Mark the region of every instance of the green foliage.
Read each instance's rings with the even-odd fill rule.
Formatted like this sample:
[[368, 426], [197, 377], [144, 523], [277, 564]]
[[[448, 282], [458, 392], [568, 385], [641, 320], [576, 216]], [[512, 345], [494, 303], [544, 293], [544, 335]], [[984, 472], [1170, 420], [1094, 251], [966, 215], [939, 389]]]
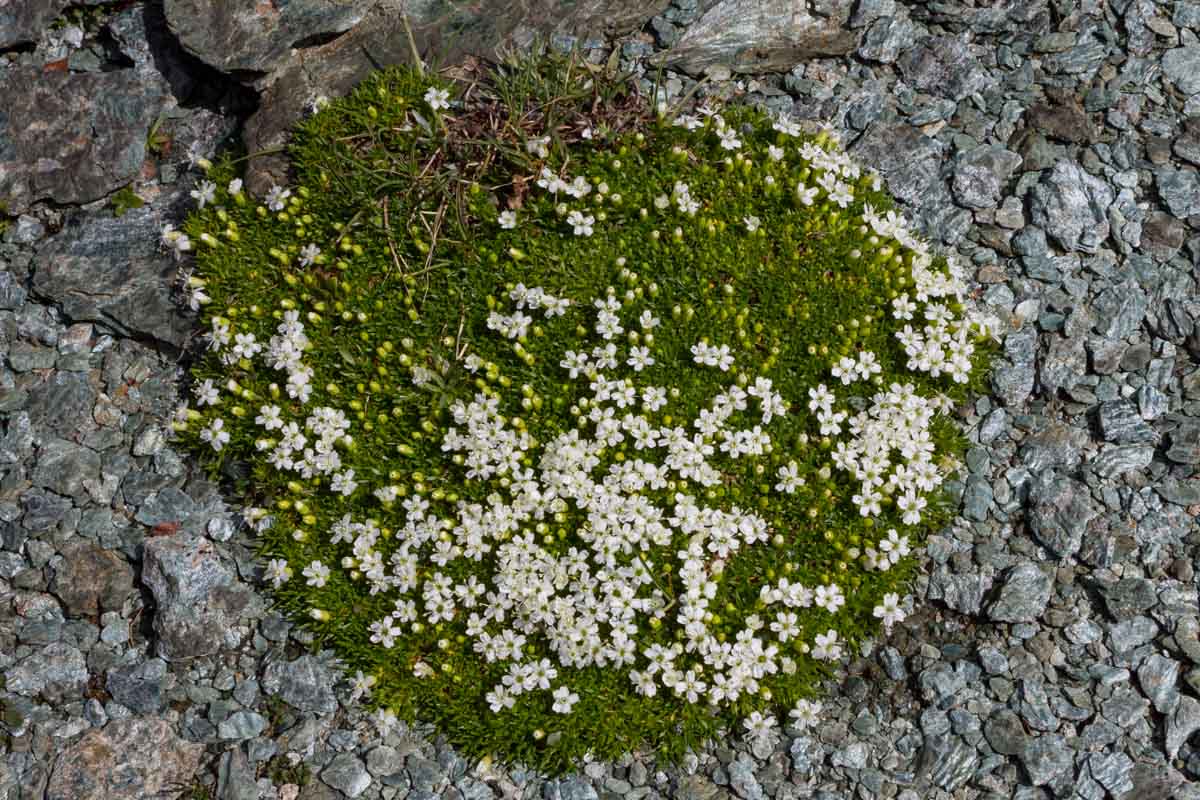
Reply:
[[[178, 434], [203, 452], [214, 477], [243, 464], [261, 528], [260, 554], [291, 571], [275, 588], [276, 601], [353, 670], [373, 678], [369, 700], [405, 717], [432, 720], [467, 754], [517, 760], [550, 771], [565, 770], [586, 753], [609, 759], [646, 744], [671, 760], [756, 711], [770, 712], [813, 695], [829, 667], [808, 652], [815, 636], [833, 629], [849, 649], [878, 629], [873, 609], [889, 594], [903, 595], [916, 567], [911, 557], [884, 571], [866, 568], [863, 555], [898, 528], [915, 544], [954, 512], [934, 493], [919, 525], [906, 525], [891, 495], [875, 515], [860, 514], [853, 477], [829, 464], [839, 436], [822, 434], [808, 407], [810, 388], [829, 383], [850, 414], [896, 380], [923, 396], [962, 400], [982, 379], [990, 346], [980, 340], [966, 384], [907, 369], [890, 303], [913, 289], [915, 271], [943, 274], [948, 266], [875, 234], [863, 220], [868, 205], [881, 217], [895, 206], [869, 174], [855, 178], [849, 207], [798, 197], [797, 182], [810, 187], [824, 172], [799, 147], [835, 148], [826, 133], [785, 134], [757, 109], [722, 108], [724, 126], [742, 139], [738, 150], [725, 150], [711, 123], [690, 131], [655, 116], [622, 80], [569, 59], [510, 62], [469, 87], [460, 107], [441, 114], [425, 100], [431, 79], [403, 68], [382, 71], [298, 126], [290, 150], [295, 173], [292, 193], [270, 209], [225, 188], [237, 175], [233, 159], [219, 159], [209, 172], [217, 197], [190, 216], [183, 230], [197, 246], [196, 286], [207, 295], [203, 318], [227, 343], [198, 360], [192, 375], [220, 392], [217, 402], [180, 415]], [[468, 476], [462, 456], [444, 448], [457, 405], [482, 394], [496, 399], [505, 425], [544, 446], [573, 429], [588, 434], [588, 377], [571, 380], [560, 365], [566, 351], [601, 347], [593, 301], [609, 297], [621, 305], [621, 358], [644, 345], [656, 361], [639, 371], [620, 363], [607, 377], [670, 390], [666, 407], [645, 413], [654, 425], [690, 427], [719, 394], [768, 378], [790, 409], [763, 424], [773, 444], [752, 459], [714, 451], [715, 484], [678, 478], [641, 494], [666, 507], [679, 492], [726, 513], [752, 513], [769, 525], [769, 541], [736, 551], [710, 573], [716, 588], [705, 623], [719, 642], [731, 642], [754, 619], [775, 619], [760, 591], [782, 580], [844, 590], [845, 609], [805, 609], [795, 637], [779, 644], [791, 668], [762, 676], [758, 689], [721, 706], [686, 702], [664, 686], [651, 698], [636, 693], [624, 667], [559, 667], [559, 681], [580, 696], [571, 714], [554, 713], [548, 691], [526, 691], [511, 708], [492, 712], [487, 697], [509, 666], [481, 658], [464, 632], [465, 606], [449, 621], [428, 622], [420, 591], [373, 590], [364, 555], [329, 534], [345, 514], [379, 532], [369, 545], [387, 565], [413, 531], [405, 502], [418, 497], [442, 518], [454, 519], [458, 503], [486, 505], [512, 482]], [[269, 404], [300, 426], [317, 406], [344, 410], [353, 442], [336, 442], [342, 468], [353, 468], [358, 486], [343, 494], [322, 474], [306, 477], [267, 462], [281, 435], [254, 421]], [[300, 404], [261, 352], [229, 355], [239, 333], [266, 345], [290, 311], [306, 333], [312, 397]], [[569, 507], [520, 528], [548, 557], [565, 558], [591, 535], [587, 515]], [[673, 608], [682, 602], [686, 582], [676, 556], [690, 538], [676, 530], [668, 542], [643, 545], [639, 556], [652, 566], [649, 589]], [[514, 340], [496, 333], [493, 314], [510, 315], [523, 286], [572, 301], [559, 317], [533, 311], [525, 333]], [[421, 551], [417, 582], [442, 572], [456, 584], [475, 576], [486, 584], [498, 568], [496, 552], [435, 565], [431, 545]], [[875, 353], [881, 370], [876, 381], [842, 387], [829, 371], [840, 358]], [[390, 647], [372, 640], [372, 626], [408, 598], [422, 611]], [[683, 641], [671, 615], [637, 620], [637, 648]], [[944, 413], [928, 423], [931, 438], [947, 472], [964, 441]], [[534, 185], [544, 167], [584, 179], [592, 190], [577, 200]], [[619, 470], [645, 453], [627, 441], [601, 449], [596, 471]], [[728, 370], [694, 363], [696, 343], [728, 347], [734, 363]], [[545, 636], [535, 633], [521, 651], [531, 661], [553, 656]], [[306, 581], [301, 571], [316, 560], [333, 568], [327, 581]], [[775, 484], [788, 466], [804, 481], [789, 494]], [[743, 430], [759, 425], [754, 405], [730, 417]], [[521, 468], [539, 468], [535, 446], [522, 456]], [[590, 236], [567, 212], [594, 217]], [[643, 310], [662, 322], [653, 330], [638, 325]], [[501, 211], [516, 213], [515, 228], [497, 224]], [[952, 298], [947, 312], [960, 316], [969, 310]]]
[[139, 208], [144, 205], [144, 201], [134, 191], [131, 183], [116, 192], [110, 197], [110, 201], [114, 217], [120, 218], [123, 214], [132, 209]]

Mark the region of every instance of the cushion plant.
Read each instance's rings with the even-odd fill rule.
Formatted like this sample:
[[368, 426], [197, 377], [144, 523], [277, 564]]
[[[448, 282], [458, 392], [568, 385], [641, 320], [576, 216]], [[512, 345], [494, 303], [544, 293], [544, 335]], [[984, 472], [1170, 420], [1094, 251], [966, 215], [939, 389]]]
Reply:
[[961, 270], [912, 233], [875, 176], [851, 161], [831, 134], [749, 107], [649, 108], [627, 84], [571, 60], [548, 58], [500, 67], [480, 80], [452, 84], [407, 67], [383, 70], [300, 124], [289, 148], [296, 178], [258, 202], [244, 191], [230, 156], [209, 165], [183, 230], [164, 229], [163, 244], [194, 255], [190, 301], [203, 312], [206, 346], [194, 365], [193, 405], [177, 414], [176, 431], [243, 494], [277, 604], [344, 660], [358, 694], [388, 713], [432, 721], [462, 750], [559, 772], [584, 757], [613, 758], [642, 745], [673, 757], [732, 726], [771, 738], [779, 721], [802, 728], [817, 717], [816, 689], [836, 661], [876, 630], [904, 618], [916, 544], [951, 513], [943, 489], [964, 441], [948, 413], [982, 377], [990, 325], [973, 310]]

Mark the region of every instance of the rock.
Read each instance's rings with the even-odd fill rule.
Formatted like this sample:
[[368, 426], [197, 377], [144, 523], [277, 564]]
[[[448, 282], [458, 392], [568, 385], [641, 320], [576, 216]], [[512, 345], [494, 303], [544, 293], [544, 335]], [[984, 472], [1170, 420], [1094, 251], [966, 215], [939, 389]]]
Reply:
[[1181, 425], [1169, 434], [1169, 447], [1165, 453], [1166, 457], [1175, 463], [1189, 465], [1200, 464], [1200, 421], [1190, 421]]
[[154, 714], [160, 711], [164, 703], [163, 685], [167, 672], [167, 662], [157, 658], [108, 670], [105, 687], [115, 700], [135, 712], [141, 714]]
[[1092, 467], [1096, 474], [1103, 478], [1110, 478], [1143, 469], [1149, 465], [1153, 459], [1154, 449], [1153, 445], [1104, 445], [1091, 463]]
[[119, 220], [102, 214], [72, 219], [64, 230], [50, 239], [38, 252], [33, 263], [34, 287], [38, 293], [55, 301], [70, 318], [113, 325], [123, 334], [150, 336], [181, 348], [193, 330], [193, 316], [181, 312], [171, 293], [177, 266], [159, 248], [159, 233], [163, 218], [152, 205], [127, 211]]
[[1155, 652], [1147, 657], [1137, 671], [1138, 681], [1143, 691], [1159, 713], [1170, 715], [1179, 703], [1180, 695], [1177, 687], [1179, 672], [1179, 662]]
[[64, 440], [55, 438], [42, 443], [37, 454], [37, 464], [32, 475], [34, 485], [50, 489], [58, 494], [78, 498], [84, 494], [83, 482], [87, 480], [94, 480], [99, 477], [101, 462], [99, 454], [89, 448]]
[[1193, 45], [1186, 47], [1181, 47], [1169, 50], [1162, 56], [1161, 65], [1164, 74], [1184, 95], [1192, 95], [1200, 93], [1200, 45]]
[[1158, 634], [1159, 628], [1152, 618], [1144, 616], [1139, 616], [1114, 624], [1109, 629], [1109, 635], [1112, 649], [1117, 653], [1126, 653], [1141, 645], [1153, 640]]
[[313, 656], [305, 655], [291, 661], [273, 661], [265, 668], [261, 682], [263, 690], [272, 695], [277, 695], [298, 710], [318, 714], [332, 713], [338, 706], [332, 688], [336, 678], [329, 669]]
[[218, 767], [217, 795], [215, 800], [260, 800], [260, 791], [255, 779], [256, 770], [250, 763], [246, 753], [240, 748], [234, 748], [222, 754]]
[[94, 617], [105, 611], [118, 611], [133, 588], [133, 570], [120, 556], [89, 541], [77, 541], [63, 547], [61, 560], [52, 563], [53, 575], [49, 588], [64, 604], [70, 617]]
[[949, 735], [925, 736], [918, 773], [925, 774], [934, 785], [948, 792], [953, 792], [964, 785], [972, 777], [978, 764], [978, 756], [975, 748], [958, 737]]
[[205, 746], [177, 739], [168, 720], [149, 717], [133, 717], [109, 722], [103, 729], [90, 729], [81, 738], [59, 751], [45, 794], [45, 800], [139, 800], [164, 794], [180, 785], [188, 785], [197, 773]]
[[1043, 173], [1041, 181], [1033, 187], [1030, 196], [1030, 218], [1032, 223], [1041, 227], [1065, 250], [1095, 253], [1109, 235], [1107, 212], [1114, 198], [1112, 189], [1104, 182], [1088, 173], [1074, 161], [1058, 161], [1051, 170]]
[[988, 614], [991, 619], [1004, 622], [1033, 622], [1044, 612], [1049, 600], [1052, 588], [1052, 579], [1033, 563], [1022, 563], [1009, 569], [1002, 584], [997, 598], [988, 609]]
[[1040, 542], [1057, 557], [1066, 558], [1078, 552], [1088, 524], [1100, 513], [1092, 500], [1087, 486], [1073, 479], [1057, 476], [1052, 470], [1039, 476], [1031, 486], [1028, 519], [1031, 530]]
[[927, 136], [918, 128], [907, 124], [877, 121], [872, 123], [850, 150], [860, 162], [871, 164], [884, 177], [891, 192], [904, 202], [917, 203], [928, 196], [940, 182], [940, 173], [944, 144]]
[[1003, 755], [1015, 756], [1022, 752], [1028, 741], [1028, 736], [1018, 714], [1007, 708], [1001, 708], [995, 712], [984, 722], [983, 731], [984, 735], [992, 749]]
[[1093, 327], [1095, 332], [1109, 339], [1124, 339], [1140, 328], [1149, 306], [1149, 299], [1146, 294], [1132, 278], [1119, 285], [1108, 288], [1101, 292], [1093, 304], [1093, 316], [1097, 320]]
[[5, 199], [10, 214], [25, 212], [36, 200], [49, 198], [57, 203], [85, 203], [99, 199], [128, 183], [138, 174], [146, 154], [145, 145], [148, 130], [167, 102], [169, 89], [164, 80], [136, 74], [131, 70], [88, 73], [45, 71], [35, 66], [11, 66], [0, 84], [0, 195]]
[[708, 65], [719, 63], [728, 65], [736, 71], [766, 71], [791, 68], [796, 63], [813, 57], [846, 55], [858, 46], [858, 35], [844, 27], [849, 18], [851, 1], [839, 0], [824, 4], [829, 7], [825, 14], [819, 15], [788, 0], [718, 0], [696, 21], [687, 27], [677, 43], [659, 62], [693, 74], [701, 74]]
[[256, 712], [245, 710], [240, 710], [231, 714], [218, 724], [218, 735], [223, 739], [242, 741], [257, 737], [266, 729], [268, 722], [266, 718]]
[[1104, 787], [1114, 797], [1122, 797], [1134, 788], [1131, 776], [1134, 765], [1133, 761], [1125, 752], [1115, 752], [1110, 754], [1094, 753], [1088, 758], [1088, 768], [1094, 780]]
[[991, 208], [996, 206], [1007, 183], [1015, 170], [1020, 166], [1022, 159], [1018, 154], [999, 146], [982, 145], [963, 154], [958, 160], [951, 185], [955, 199], [962, 205], [972, 208]]
[[1181, 219], [1200, 213], [1200, 172], [1192, 168], [1174, 169], [1164, 167], [1155, 172], [1155, 182], [1158, 193], [1172, 215]]
[[71, 4], [70, 0], [37, 0], [33, 2], [6, 3], [0, 6], [0, 52], [18, 45], [36, 42], [49, 25], [65, 8]]
[[330, 41], [362, 21], [370, 3], [333, 0], [292, 0], [279, 6], [220, 2], [213, 0], [166, 0], [163, 7], [167, 23], [185, 50], [223, 72], [269, 74], [283, 65], [292, 55], [292, 50]]
[[402, 773], [404, 769], [404, 756], [400, 751], [393, 747], [385, 745], [379, 745], [367, 753], [366, 766], [369, 772], [376, 778], [384, 778]]
[[350, 798], [359, 797], [371, 784], [371, 778], [362, 761], [351, 753], [339, 753], [332, 760], [320, 773], [321, 780], [331, 787], [340, 791]]
[[1166, 751], [1168, 758], [1175, 759], [1180, 748], [1200, 727], [1200, 701], [1190, 696], [1182, 695], [1174, 712], [1167, 720], [1166, 731]]
[[1026, 113], [1026, 119], [1029, 126], [1053, 138], [1076, 144], [1086, 145], [1096, 138], [1095, 128], [1089, 116], [1075, 97], [1065, 97], [1059, 102], [1036, 103], [1030, 106]]
[[1055, 779], [1071, 770], [1073, 766], [1073, 753], [1063, 736], [1056, 734], [1044, 734], [1026, 742], [1019, 755], [1020, 760], [1034, 786], [1042, 786], [1052, 783]]
[[1156, 439], [1154, 431], [1143, 419], [1133, 404], [1125, 400], [1114, 400], [1100, 404], [1098, 417], [1101, 433], [1106, 441], [1122, 444], [1140, 444], [1153, 443]]
[[152, 592], [157, 606], [152, 623], [159, 638], [158, 653], [167, 660], [188, 659], [215, 653], [222, 647], [222, 637], [214, 634], [234, 626], [249, 601], [249, 592], [221, 562], [211, 541], [194, 535], [179, 534], [148, 539], [144, 548], [142, 580]]
[[899, 59], [898, 64], [906, 82], [921, 91], [958, 101], [983, 89], [989, 82], [988, 75], [972, 52], [971, 47], [964, 38], [945, 36], [927, 38], [915, 47], [911, 48]]
[[900, 55], [913, 45], [922, 33], [921, 29], [907, 17], [898, 17], [889, 15], [875, 20], [867, 30], [856, 54], [861, 58], [882, 63], [893, 63]]
[[6, 691], [28, 697], [40, 695], [49, 703], [58, 703], [79, 699], [87, 683], [88, 673], [83, 653], [65, 642], [54, 642], [22, 659], [6, 671]]
[[742, 753], [728, 766], [730, 785], [736, 795], [744, 800], [763, 800], [764, 793], [755, 773], [755, 764], [748, 754]]
[[1099, 583], [1099, 590], [1104, 599], [1109, 614], [1117, 621], [1123, 621], [1134, 617], [1156, 605], [1158, 600], [1153, 582], [1143, 578], [1129, 577], [1109, 584]]

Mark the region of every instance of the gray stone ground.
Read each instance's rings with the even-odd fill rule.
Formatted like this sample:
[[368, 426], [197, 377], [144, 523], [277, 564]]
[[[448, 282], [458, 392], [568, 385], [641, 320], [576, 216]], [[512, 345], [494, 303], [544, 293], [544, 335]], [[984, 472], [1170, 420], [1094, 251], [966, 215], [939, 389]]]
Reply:
[[[678, 96], [704, 71], [711, 81], [700, 93], [729, 92], [835, 126], [861, 160], [877, 167], [926, 232], [976, 265], [980, 297], [1009, 323], [991, 394], [961, 411], [972, 440], [959, 520], [928, 543], [916, 592], [919, 613], [842, 668], [815, 731], [784, 731], [772, 747], [726, 738], [671, 770], [635, 756], [560, 780], [466, 763], [427, 729], [380, 731], [350, 696], [329, 658], [306, 656], [286, 621], [270, 611], [236, 510], [163, 435], [180, 391], [180, 354], [195, 329], [172, 293], [175, 265], [156, 248], [159, 227], [187, 211], [188, 150], [208, 155], [240, 127], [266, 147], [316, 89], [343, 90], [363, 67], [345, 54], [377, 40], [394, 2], [242, 4], [179, 0], [91, 8], [77, 24], [54, 24], [66, 0], [0, 5], [0, 195], [13, 219], [0, 247], [0, 671], [0, 800], [124, 800], [167, 796], [198, 783], [220, 800], [540, 797], [546, 800], [772, 798], [1200, 798], [1200, 623], [1195, 570], [1200, 524], [1200, 3], [1193, 0], [1011, 0], [908, 3], [897, 0], [682, 0], [637, 4], [590, 0], [556, 21], [555, 40], [645, 71], [646, 84], [665, 58], [665, 90]], [[490, 35], [526, 42], [538, 18], [494, 17]], [[114, 218], [111, 194], [130, 183], [147, 204]], [[418, 17], [422, 42], [446, 20]], [[152, 126], [170, 147], [146, 148]], [[620, 23], [606, 38], [596, 19]]]

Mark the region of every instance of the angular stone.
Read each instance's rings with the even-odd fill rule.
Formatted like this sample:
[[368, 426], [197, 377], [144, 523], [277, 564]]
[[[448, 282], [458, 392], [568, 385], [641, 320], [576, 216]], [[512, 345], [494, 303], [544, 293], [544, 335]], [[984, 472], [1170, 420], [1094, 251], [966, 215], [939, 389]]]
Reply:
[[1152, 618], [1144, 616], [1138, 616], [1112, 625], [1109, 629], [1109, 635], [1112, 649], [1118, 654], [1127, 652], [1154, 639], [1158, 635], [1159, 627]]
[[351, 753], [338, 753], [320, 773], [321, 780], [332, 788], [336, 789], [351, 798], [355, 798], [362, 794], [371, 784], [371, 778], [362, 761]]
[[928, 38], [902, 55], [898, 64], [906, 82], [921, 91], [958, 101], [983, 89], [989, 82], [988, 75], [972, 51], [971, 45], [962, 37], [941, 36]]
[[1134, 765], [1133, 761], [1125, 752], [1105, 753], [1093, 753], [1088, 760], [1088, 768], [1094, 779], [1106, 789], [1114, 797], [1121, 797], [1133, 789], [1134, 785], [1131, 776]]
[[1028, 520], [1031, 530], [1040, 542], [1057, 557], [1066, 558], [1078, 552], [1088, 525], [1099, 513], [1087, 486], [1071, 478], [1060, 477], [1051, 471], [1040, 475], [1034, 482], [1030, 491], [1030, 505]]
[[922, 32], [920, 28], [908, 18], [888, 15], [875, 20], [867, 30], [856, 54], [861, 58], [886, 64], [895, 62], [899, 55], [913, 45]]
[[71, 0], [34, 0], [26, 2], [6, 3], [0, 6], [0, 51], [22, 44], [36, 42], [49, 25], [63, 10], [71, 4]]
[[1043, 173], [1041, 181], [1032, 188], [1030, 198], [1030, 211], [1032, 223], [1041, 227], [1065, 250], [1095, 253], [1110, 233], [1107, 211], [1114, 198], [1112, 189], [1105, 183], [1091, 175], [1073, 161], [1058, 161], [1051, 170]]
[[826, 3], [825, 14], [819, 15], [788, 0], [719, 0], [710, 6], [700, 18], [687, 27], [677, 43], [665, 56], [662, 63], [696, 75], [712, 64], [725, 64], [737, 71], [764, 71], [789, 68], [798, 62], [814, 57], [846, 55], [858, 46], [858, 35], [844, 27], [849, 18], [851, 2], [842, 0]]
[[989, 745], [999, 754], [1014, 756], [1022, 752], [1027, 743], [1029, 737], [1019, 716], [1010, 709], [1002, 707], [991, 715], [985, 722], [983, 726], [983, 733]]
[[256, 772], [242, 748], [234, 748], [222, 754], [218, 767], [217, 795], [215, 800], [260, 800], [260, 788], [255, 780]]
[[1041, 473], [1051, 468], [1068, 468], [1076, 466], [1081, 461], [1082, 451], [1090, 439], [1086, 431], [1063, 423], [1051, 423], [1038, 432], [1027, 437], [1020, 447], [1019, 456], [1022, 464], [1033, 473]]
[[1175, 759], [1180, 748], [1200, 727], [1200, 701], [1188, 695], [1182, 695], [1174, 713], [1167, 719], [1166, 734], [1166, 753], [1170, 759]]
[[336, 678], [327, 667], [312, 655], [304, 655], [292, 661], [279, 660], [271, 662], [264, 671], [261, 683], [263, 690], [269, 694], [276, 695], [297, 709], [316, 714], [331, 714], [338, 706], [332, 688]]
[[251, 739], [259, 735], [266, 729], [267, 719], [256, 712], [244, 710], [234, 712], [218, 724], [218, 735], [224, 739], [239, 741]]
[[1167, 715], [1173, 712], [1179, 701], [1180, 695], [1177, 686], [1180, 666], [1178, 662], [1159, 653], [1154, 653], [1147, 657], [1137, 671], [1138, 681], [1143, 691], [1150, 700], [1158, 712]]
[[1099, 404], [1098, 420], [1101, 432], [1106, 441], [1121, 444], [1142, 444], [1153, 443], [1156, 439], [1154, 431], [1143, 419], [1133, 404], [1125, 400], [1114, 400]]
[[1089, 115], [1074, 97], [1068, 97], [1059, 102], [1035, 103], [1028, 108], [1025, 116], [1030, 127], [1040, 131], [1052, 138], [1076, 144], [1088, 144], [1096, 138], [1096, 131]]
[[90, 541], [77, 541], [64, 546], [61, 561], [52, 562], [53, 575], [49, 588], [64, 604], [70, 616], [94, 617], [105, 611], [118, 611], [133, 588], [133, 569], [117, 553], [105, 549]]
[[1051, 783], [1072, 769], [1074, 761], [1072, 751], [1063, 736], [1056, 734], [1044, 734], [1026, 742], [1019, 755], [1021, 762], [1034, 786], [1043, 786]]
[[249, 601], [249, 591], [220, 560], [211, 541], [198, 536], [178, 534], [147, 539], [144, 549], [142, 579], [154, 595], [157, 606], [153, 622], [154, 628], [159, 637], [158, 646], [159, 654], [168, 660], [188, 659], [215, 653], [223, 646], [220, 632], [234, 625]]
[[34, 485], [45, 487], [59, 494], [79, 498], [83, 493], [83, 482], [90, 479], [94, 480], [99, 477], [101, 461], [99, 454], [89, 448], [61, 439], [51, 439], [42, 443], [37, 455], [37, 464], [33, 472], [32, 479]]
[[981, 145], [963, 154], [957, 161], [951, 187], [956, 200], [961, 204], [970, 208], [992, 208], [998, 204], [1003, 190], [1013, 173], [1020, 165], [1022, 160], [1020, 155], [1004, 148], [992, 145]]
[[1098, 334], [1109, 339], [1124, 339], [1140, 328], [1149, 306], [1149, 298], [1134, 279], [1129, 279], [1121, 284], [1104, 290], [1093, 304], [1093, 316], [1096, 322], [1093, 328]]
[[1106, 479], [1143, 469], [1149, 465], [1153, 459], [1154, 449], [1153, 445], [1104, 445], [1097, 456], [1091, 463], [1096, 474]]
[[164, 702], [163, 685], [167, 670], [166, 662], [157, 658], [108, 670], [105, 687], [117, 702], [140, 714], [154, 714], [161, 710]]
[[891, 192], [901, 200], [914, 203], [928, 196], [941, 181], [940, 173], [945, 144], [927, 136], [918, 128], [907, 124], [878, 121], [870, 126], [852, 147], [852, 154], [863, 163], [869, 163], [883, 175]]
[[1166, 452], [1166, 457], [1175, 463], [1189, 465], [1200, 464], [1200, 421], [1190, 421], [1181, 425], [1169, 434], [1169, 447]]
[[167, 720], [153, 717], [132, 717], [109, 722], [103, 729], [90, 729], [79, 739], [60, 751], [45, 792], [45, 800], [138, 800], [165, 795], [168, 791], [191, 782], [197, 771], [204, 752], [204, 745], [178, 739]]
[[6, 672], [6, 690], [27, 697], [41, 695], [48, 703], [61, 703], [65, 701], [78, 699], [87, 683], [88, 673], [83, 654], [77, 649], [64, 642], [54, 642], [24, 658]]
[[1200, 172], [1192, 168], [1174, 169], [1164, 167], [1155, 172], [1155, 182], [1158, 193], [1172, 215], [1184, 219], [1200, 212]]
[[1176, 48], [1164, 53], [1161, 64], [1164, 75], [1185, 95], [1192, 95], [1200, 93], [1200, 44]]
[[1048, 604], [1052, 589], [1052, 579], [1034, 564], [1026, 562], [1010, 568], [1005, 576], [997, 598], [988, 609], [989, 618], [1003, 622], [1032, 622], [1039, 618]]
[[1109, 614], [1117, 621], [1123, 621], [1134, 617], [1156, 605], [1158, 600], [1153, 583], [1145, 578], [1130, 577], [1108, 584], [1099, 583], [1099, 589], [1104, 599]]
[[0, 82], [0, 180], [0, 198], [5, 198], [9, 213], [24, 213], [35, 200], [49, 198], [56, 202], [78, 204], [100, 199], [131, 181], [138, 174], [146, 154], [146, 134], [167, 101], [169, 86], [161, 78], [135, 74], [132, 70], [86, 73], [42, 70], [39, 66], [10, 66]]
[[178, 267], [159, 248], [160, 229], [163, 219], [156, 207], [148, 205], [127, 212], [118, 219], [105, 215], [90, 215], [48, 240], [35, 256], [33, 284], [38, 293], [57, 302], [68, 316], [77, 321], [101, 322], [129, 335], [146, 335], [181, 348], [193, 329], [194, 317], [181, 311], [171, 294]]
[[978, 755], [976, 749], [959, 737], [949, 735], [925, 736], [918, 772], [927, 775], [932, 784], [948, 792], [954, 792], [965, 784], [973, 775], [978, 765]]

